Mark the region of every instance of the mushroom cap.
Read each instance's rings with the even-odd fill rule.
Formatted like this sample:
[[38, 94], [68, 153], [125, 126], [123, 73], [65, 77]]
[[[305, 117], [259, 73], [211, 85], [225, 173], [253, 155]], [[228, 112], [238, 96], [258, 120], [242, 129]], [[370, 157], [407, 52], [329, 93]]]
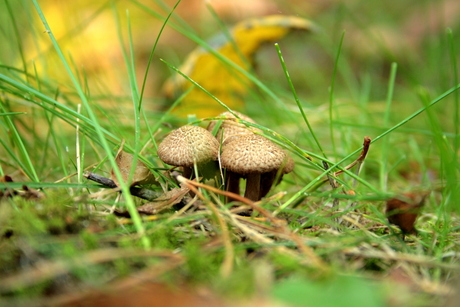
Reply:
[[222, 167], [232, 172], [244, 175], [254, 173], [264, 173], [279, 169], [284, 164], [290, 163], [286, 152], [277, 145], [261, 135], [253, 134], [241, 134], [229, 138], [223, 143], [222, 148], [221, 159]]
[[[221, 125], [216, 135], [216, 139], [224, 141], [231, 136], [242, 134], [251, 134], [255, 131], [260, 131], [260, 129], [249, 127], [239, 122], [240, 119], [253, 123], [257, 123], [253, 119], [241, 113], [234, 111], [235, 114], [239, 116], [239, 120], [236, 116], [231, 113], [227, 111], [220, 114], [219, 113], [219, 117], [224, 117], [229, 118], [223, 120]], [[218, 121], [214, 120], [209, 123], [207, 130], [212, 132]]]
[[217, 160], [219, 149], [219, 143], [215, 137], [207, 130], [201, 127], [190, 125], [185, 125], [173, 131], [165, 137], [163, 141], [159, 144], [157, 154], [160, 159], [167, 164], [177, 166], [191, 167], [195, 164], [202, 164], [213, 160]]
[[295, 164], [294, 160], [293, 159], [290, 155], [286, 153], [286, 160], [284, 161], [283, 174], [287, 174], [293, 171]]

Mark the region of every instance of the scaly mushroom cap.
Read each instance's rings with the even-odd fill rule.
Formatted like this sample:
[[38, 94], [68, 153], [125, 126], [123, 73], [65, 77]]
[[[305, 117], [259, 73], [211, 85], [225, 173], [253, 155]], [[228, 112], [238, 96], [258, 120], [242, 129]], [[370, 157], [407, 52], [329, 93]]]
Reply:
[[160, 159], [167, 164], [177, 166], [191, 167], [195, 164], [202, 164], [213, 160], [217, 160], [219, 148], [219, 144], [216, 138], [207, 130], [201, 127], [190, 125], [185, 125], [173, 131], [165, 137], [158, 147], [158, 151], [157, 153]]
[[[238, 122], [238, 120], [232, 113], [228, 112], [224, 112], [219, 115], [219, 117], [225, 117], [230, 119], [223, 120], [221, 125], [216, 135], [216, 139], [224, 141], [231, 136], [242, 134], [251, 134], [255, 131], [260, 131], [259, 129], [255, 128], [248, 127], [242, 123]], [[233, 112], [240, 117], [239, 118], [248, 122], [255, 123], [253, 119], [245, 115], [238, 112]], [[218, 121], [214, 120], [209, 123], [207, 130], [212, 132]]]
[[252, 134], [243, 134], [228, 138], [223, 144], [221, 157], [222, 167], [235, 173], [244, 175], [254, 173], [266, 173], [280, 168], [280, 166], [287, 162], [287, 153], [277, 145], [260, 135]]

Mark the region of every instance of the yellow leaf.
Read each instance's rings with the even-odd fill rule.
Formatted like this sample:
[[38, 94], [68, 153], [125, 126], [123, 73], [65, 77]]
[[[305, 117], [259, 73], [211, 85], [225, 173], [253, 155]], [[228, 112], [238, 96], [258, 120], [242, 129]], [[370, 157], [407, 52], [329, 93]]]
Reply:
[[[314, 25], [309, 20], [294, 16], [278, 15], [272, 15], [259, 18], [248, 19], [237, 24], [229, 31], [232, 41], [227, 40], [222, 34], [211, 42], [224, 37], [224, 41], [214, 46], [213, 42], [209, 43], [218, 53], [246, 71], [250, 71], [253, 65], [253, 56], [263, 43], [274, 42], [282, 38], [292, 30], [296, 29], [310, 31], [314, 29]], [[199, 47], [189, 54], [179, 70], [196, 82], [232, 109], [240, 109], [244, 104], [244, 100], [252, 84], [245, 75], [226, 64], [215, 55], [200, 47]], [[195, 114], [199, 117], [207, 117], [214, 116], [226, 110], [220, 104], [207, 94], [198, 88], [194, 88], [172, 112], [180, 117], [189, 114]], [[164, 95], [170, 99], [176, 98], [194, 85], [180, 75], [176, 75], [166, 81], [163, 88]]]

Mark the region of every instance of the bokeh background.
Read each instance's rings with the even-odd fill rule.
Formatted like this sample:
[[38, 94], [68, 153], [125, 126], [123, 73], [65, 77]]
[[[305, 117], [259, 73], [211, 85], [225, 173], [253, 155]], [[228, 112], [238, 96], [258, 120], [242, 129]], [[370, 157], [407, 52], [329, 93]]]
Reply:
[[[453, 70], [448, 67], [449, 59], [439, 63], [439, 57], [430, 56], [430, 52], [439, 52], [439, 45], [447, 46], [446, 28], [459, 29], [460, 3], [454, 0], [436, 1], [341, 1], [331, 0], [311, 1], [237, 0], [233, 1], [217, 0], [184, 0], [178, 6], [171, 21], [188, 25], [200, 38], [207, 39], [219, 32], [218, 22], [209, 7], [229, 26], [246, 18], [276, 14], [294, 15], [310, 19], [321, 27], [321, 32], [314, 35], [294, 34], [282, 41], [281, 46], [291, 75], [297, 88], [307, 103], [318, 105], [328, 100], [328, 89], [323, 86], [330, 83], [336, 54], [343, 32], [344, 38], [342, 68], [353, 70], [356, 80], [343, 80], [338, 78], [337, 95], [346, 99], [358, 99], [359, 88], [367, 77], [387, 79], [390, 63], [394, 61], [399, 64], [399, 73], [411, 92], [413, 86], [422, 84], [435, 93], [439, 93], [452, 85], [448, 75]], [[167, 13], [177, 2], [168, 0], [164, 1], [73, 1], [41, 0], [39, 3], [61, 47], [74, 64], [74, 68], [86, 79], [87, 86], [93, 97], [100, 96], [100, 100], [110, 104], [120, 104], [125, 96], [128, 102], [130, 93], [120, 40], [121, 34], [126, 49], [129, 26], [131, 30], [136, 70], [139, 83], [143, 80], [149, 56]], [[20, 67], [26, 64], [29, 72], [35, 71], [59, 83], [62, 92], [69, 80], [30, 1], [7, 1], [2, 2], [1, 61], [4, 65]], [[164, 101], [161, 89], [164, 82], [172, 73], [159, 58], [179, 66], [189, 52], [196, 48], [196, 43], [167, 25], [160, 37], [149, 74], [145, 95], [145, 106], [158, 110]], [[263, 82], [276, 87], [286, 84], [275, 51], [273, 46], [266, 46], [258, 53], [257, 72]], [[380, 99], [387, 89], [376, 86], [370, 92], [371, 98]], [[25, 52], [22, 59], [15, 44], [22, 44]], [[15, 14], [16, 30], [11, 23], [11, 14]], [[439, 75], [432, 75], [433, 65], [438, 68]], [[17, 40], [17, 32], [22, 41]]]

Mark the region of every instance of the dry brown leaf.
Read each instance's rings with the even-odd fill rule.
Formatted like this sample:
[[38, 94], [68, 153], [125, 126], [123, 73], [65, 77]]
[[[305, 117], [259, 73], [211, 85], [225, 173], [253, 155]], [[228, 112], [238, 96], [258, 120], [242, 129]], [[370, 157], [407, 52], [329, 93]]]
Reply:
[[170, 208], [174, 205], [180, 203], [184, 197], [190, 190], [186, 187], [181, 186], [180, 188], [175, 188], [167, 192], [162, 196], [137, 208], [139, 213], [148, 214], [157, 214], [161, 211]]
[[[22, 187], [22, 191], [14, 189], [7, 188], [3, 190], [0, 190], [0, 199], [3, 198], [9, 198], [18, 195], [23, 198], [29, 200], [41, 199], [45, 197], [45, 194], [36, 189], [30, 188], [28, 186], [24, 185]], [[14, 182], [14, 181], [11, 176], [6, 175], [1, 177], [0, 178], [0, 182]]]
[[393, 198], [387, 201], [386, 206], [386, 212], [389, 222], [398, 226], [401, 230], [403, 234], [415, 234], [418, 232], [415, 228], [415, 221], [424, 203], [425, 198], [428, 194], [421, 195], [412, 193], [408, 193], [402, 196], [404, 197]]
[[[142, 161], [138, 160], [137, 161], [135, 170], [131, 180], [128, 182], [130, 176], [132, 165], [134, 161], [134, 155], [125, 152], [120, 149], [115, 159], [118, 167], [122, 175], [124, 181], [129, 183], [130, 186], [147, 184], [155, 182], [154, 176], [146, 165]], [[112, 179], [119, 187], [119, 183], [117, 179], [113, 170], [112, 169], [111, 174]]]

